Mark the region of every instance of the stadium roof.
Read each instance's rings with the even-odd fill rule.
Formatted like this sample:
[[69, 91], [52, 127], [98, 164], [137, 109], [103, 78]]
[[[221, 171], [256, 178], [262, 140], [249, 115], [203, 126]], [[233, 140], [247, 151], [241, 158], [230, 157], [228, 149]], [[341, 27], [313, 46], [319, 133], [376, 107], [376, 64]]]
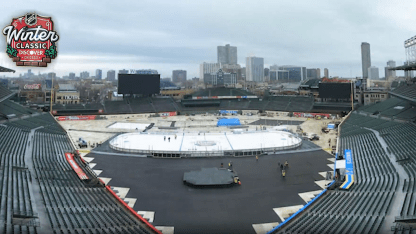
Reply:
[[0, 72], [11, 72], [15, 73], [15, 70], [14, 70], [0, 66]]
[[408, 63], [410, 64], [406, 64], [404, 65], [391, 68], [388, 69], [390, 70], [406, 70], [404, 71], [411, 70], [416, 70], [416, 63]]

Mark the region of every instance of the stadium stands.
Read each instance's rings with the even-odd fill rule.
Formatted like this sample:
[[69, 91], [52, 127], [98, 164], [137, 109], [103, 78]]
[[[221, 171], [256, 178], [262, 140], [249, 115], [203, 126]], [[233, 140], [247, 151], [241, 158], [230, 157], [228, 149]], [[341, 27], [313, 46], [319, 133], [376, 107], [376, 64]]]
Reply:
[[[36, 228], [36, 222], [34, 222], [34, 217], [36, 217], [30, 195], [29, 184], [32, 180], [25, 164], [24, 158], [28, 135], [28, 132], [12, 126], [6, 125], [2, 125], [0, 128], [0, 193], [1, 200], [0, 217], [0, 233], [37, 233]], [[18, 220], [24, 218], [29, 221], [23, 225], [19, 225]]]
[[[150, 229], [143, 224], [123, 207], [112, 196], [103, 186], [93, 186], [80, 180], [65, 159], [64, 153], [75, 151], [64, 131], [49, 114], [44, 114], [10, 122], [0, 126], [0, 184], [1, 203], [0, 216], [0, 233], [39, 233], [39, 224], [37, 214], [34, 210], [29, 183], [36, 179], [40, 186], [42, 200], [45, 206], [50, 225], [54, 233], [153, 233]], [[39, 127], [43, 127], [34, 132], [32, 157], [36, 178], [31, 177], [25, 162], [25, 150], [28, 145], [29, 131]], [[98, 181], [92, 171], [84, 168], [90, 177]], [[77, 158], [77, 164], [83, 167], [83, 163]]]
[[386, 123], [377, 122], [373, 123], [375, 120], [370, 118], [362, 124], [360, 120], [361, 116], [354, 114], [343, 124], [341, 135], [341, 146], [339, 151], [341, 152], [345, 149], [351, 149], [353, 153], [354, 168], [355, 174], [355, 183], [349, 191], [338, 190], [328, 191], [315, 206], [304, 212], [304, 214], [275, 233], [296, 233], [300, 232], [315, 233], [377, 233], [391, 204], [394, 195], [399, 182], [399, 178], [397, 173], [376, 137], [371, 131], [363, 129], [357, 129], [356, 123], [366, 127], [370, 122], [372, 126], [379, 126]]
[[242, 89], [230, 88], [220, 87], [216, 87], [218, 88], [211, 88], [203, 89], [199, 90], [192, 94], [193, 97], [199, 97], [218, 96], [256, 96], [256, 95], [247, 91]]
[[389, 118], [403, 120], [408, 121], [412, 121], [416, 120], [416, 111], [415, 104], [407, 100], [405, 100], [395, 97], [393, 97], [385, 101], [365, 106], [358, 108], [358, 111], [369, 115], [378, 115]]
[[8, 89], [2, 85], [0, 85], [0, 102], [1, 102], [8, 98], [13, 92]]
[[[44, 206], [49, 224], [54, 233], [154, 233], [151, 229], [133, 215], [101, 185], [96, 183], [87, 183], [80, 180], [65, 159], [64, 153], [74, 149], [66, 133], [49, 114], [40, 114], [9, 101], [1, 100], [13, 93], [0, 87], [0, 120], [0, 166], [0, 233], [41, 233], [38, 206]], [[396, 219], [395, 233], [412, 233], [412, 228], [406, 222], [415, 221], [416, 213], [416, 126], [409, 122], [403, 123], [396, 120], [416, 121], [415, 103], [410, 100], [416, 100], [415, 85], [397, 87], [391, 94], [398, 96], [383, 102], [361, 107], [344, 122], [340, 133], [338, 153], [350, 148], [353, 153], [355, 184], [348, 190], [328, 190], [313, 204], [273, 233], [379, 233], [397, 192], [401, 191], [405, 193], [404, 201], [400, 206], [400, 213]], [[99, 104], [57, 106], [57, 109], [71, 110], [105, 108], [106, 113], [122, 114], [127, 113], [148, 113], [174, 111], [183, 111], [204, 112], [210, 110], [246, 110], [311, 111], [314, 106], [313, 98], [296, 96], [276, 96], [261, 101], [257, 99], [185, 100], [179, 105], [171, 98], [131, 98], [120, 101], [106, 101], [103, 106]], [[97, 181], [95, 174], [80, 159], [74, 158], [93, 181]], [[409, 179], [403, 183], [393, 163], [400, 164], [404, 169]], [[242, 95], [228, 89], [211, 91], [210, 95]], [[34, 196], [32, 186], [36, 182], [40, 185], [40, 192]], [[28, 160], [33, 161], [35, 177], [28, 165]], [[387, 145], [387, 154], [380, 142], [380, 136]], [[43, 204], [35, 204], [35, 196], [40, 196]], [[8, 120], [7, 115], [14, 115], [19, 118]], [[390, 160], [389, 153], [394, 154], [396, 162]], [[33, 140], [29, 138], [35, 128]], [[379, 131], [379, 136], [369, 129]], [[394, 226], [393, 222], [384, 225]], [[197, 95], [205, 96], [206, 92]]]
[[167, 112], [176, 111], [176, 109], [174, 105], [174, 101], [173, 99], [169, 97], [170, 98], [152, 98], [151, 100], [154, 106], [155, 112]]
[[132, 110], [127, 100], [122, 100], [124, 101], [105, 101], [104, 106], [105, 104], [105, 109], [108, 114], [123, 114], [132, 113]]
[[30, 115], [34, 113], [35, 112], [9, 100], [4, 100], [6, 101], [0, 102], [0, 120], [8, 119], [10, 118], [19, 117], [25, 115]]
[[392, 95], [407, 99], [407, 100], [414, 101], [412, 102], [416, 101], [416, 84], [414, 84], [408, 85], [407, 84], [399, 86], [390, 92]]

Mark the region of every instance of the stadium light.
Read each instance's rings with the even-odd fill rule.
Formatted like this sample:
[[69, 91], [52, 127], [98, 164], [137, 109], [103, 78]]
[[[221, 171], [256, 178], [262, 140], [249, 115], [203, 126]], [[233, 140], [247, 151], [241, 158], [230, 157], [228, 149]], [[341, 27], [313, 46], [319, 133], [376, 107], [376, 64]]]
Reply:
[[405, 40], [404, 45], [405, 49], [407, 65], [408, 64], [416, 62], [416, 36], [415, 36], [409, 39]]

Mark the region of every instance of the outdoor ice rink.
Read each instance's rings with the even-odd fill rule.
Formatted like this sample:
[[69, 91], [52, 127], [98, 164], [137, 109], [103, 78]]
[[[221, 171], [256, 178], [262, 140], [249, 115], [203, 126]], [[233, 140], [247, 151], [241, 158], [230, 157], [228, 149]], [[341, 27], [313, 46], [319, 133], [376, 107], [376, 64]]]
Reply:
[[246, 151], [250, 150], [255, 151], [263, 149], [275, 150], [288, 149], [298, 147], [301, 143], [301, 139], [296, 137], [289, 132], [281, 131], [271, 131], [240, 131], [216, 133], [200, 133], [196, 132], [176, 133], [128, 133], [119, 135], [110, 141], [110, 147], [121, 151], [132, 152], [143, 152], [147, 151], [158, 152], [206, 152], [229, 151]]

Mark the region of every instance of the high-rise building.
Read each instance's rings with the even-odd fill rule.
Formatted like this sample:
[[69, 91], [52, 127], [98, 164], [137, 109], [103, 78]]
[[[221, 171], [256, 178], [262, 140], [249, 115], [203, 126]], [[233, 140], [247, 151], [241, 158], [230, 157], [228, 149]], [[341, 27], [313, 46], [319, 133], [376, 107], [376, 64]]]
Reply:
[[135, 70], [135, 74], [158, 74], [158, 71], [157, 70], [149, 69], [141, 69], [139, 70]]
[[271, 70], [275, 71], [279, 70], [279, 69], [278, 65], [275, 64], [270, 66], [270, 71], [273, 71]]
[[247, 81], [262, 82], [264, 81], [264, 58], [257, 57], [251, 56], [253, 57], [247, 57], [246, 60], [246, 79]]
[[264, 76], [267, 81], [269, 78], [269, 72], [270, 72], [269, 68], [264, 68]]
[[102, 70], [100, 69], [96, 69], [96, 72], [95, 79], [101, 80], [102, 78]]
[[217, 49], [217, 62], [220, 64], [237, 64], [237, 47], [228, 45], [222, 46], [218, 46]]
[[70, 74], [69, 72], [69, 79], [71, 80], [75, 80], [75, 73], [71, 72]]
[[385, 68], [385, 78], [387, 79], [396, 77], [396, 71], [393, 70], [389, 70], [389, 68], [397, 67], [396, 66], [396, 62], [392, 60], [390, 60], [387, 62], [387, 66]]
[[177, 83], [186, 82], [187, 78], [187, 71], [185, 70], [173, 70], [172, 73], [172, 82]]
[[361, 45], [362, 64], [362, 71], [363, 79], [369, 78], [369, 74], [368, 73], [369, 69], [371, 66], [371, 59], [370, 48], [370, 44], [366, 42], [363, 42]]
[[204, 83], [209, 85], [218, 86], [234, 86], [237, 82], [237, 74], [235, 73], [226, 73], [221, 69], [217, 70], [219, 71], [209, 74], [204, 74]]
[[368, 68], [368, 79], [373, 80], [379, 80], [379, 71], [378, 67], [372, 66]]
[[83, 79], [89, 78], [90, 76], [89, 72], [85, 71], [84, 71], [80, 73], [80, 78]]
[[219, 63], [209, 63], [203, 62], [205, 63], [200, 64], [200, 79], [202, 79], [204, 78], [204, 74], [210, 74], [218, 71], [221, 67]]
[[310, 68], [312, 69], [307, 69], [307, 79], [317, 79], [318, 77], [317, 73], [317, 69], [315, 68]]
[[[280, 65], [279, 70], [282, 70], [289, 71], [288, 76], [287, 82], [299, 82], [307, 79], [307, 71], [306, 67], [295, 66], [291, 65], [284, 65], [286, 66], [281, 66]], [[282, 75], [284, 75], [283, 73]], [[285, 79], [284, 81], [286, 81]]]
[[321, 72], [320, 68], [317, 68], [316, 71], [318, 80], [319, 79], [321, 78]]
[[327, 68], [324, 68], [324, 77], [329, 78], [329, 72]]
[[110, 81], [115, 81], [115, 70], [111, 70], [107, 71], [107, 80]]
[[48, 73], [47, 77], [49, 80], [54, 79], [56, 79], [56, 73], [52, 72]]
[[130, 72], [126, 69], [121, 69], [123, 70], [119, 70], [118, 74], [127, 74]]

